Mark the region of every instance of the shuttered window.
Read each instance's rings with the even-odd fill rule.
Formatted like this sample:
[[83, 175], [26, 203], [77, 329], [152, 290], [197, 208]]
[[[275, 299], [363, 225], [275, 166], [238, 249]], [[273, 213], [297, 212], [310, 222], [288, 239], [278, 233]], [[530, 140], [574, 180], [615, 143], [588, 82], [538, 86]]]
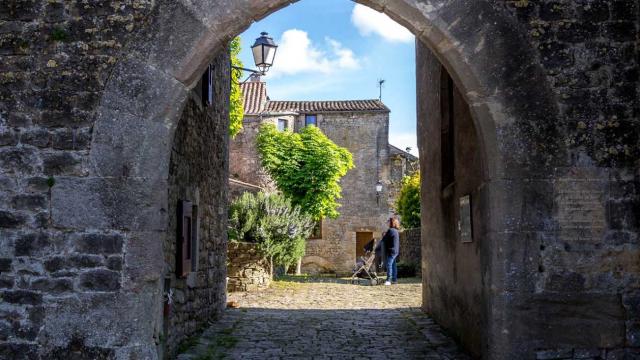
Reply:
[[185, 277], [192, 269], [192, 252], [193, 218], [193, 206], [191, 201], [181, 200], [178, 205], [177, 247], [176, 264], [176, 275], [179, 277]]
[[204, 106], [211, 106], [213, 103], [213, 65], [209, 65], [202, 76], [201, 82], [202, 86], [201, 96], [202, 100]]

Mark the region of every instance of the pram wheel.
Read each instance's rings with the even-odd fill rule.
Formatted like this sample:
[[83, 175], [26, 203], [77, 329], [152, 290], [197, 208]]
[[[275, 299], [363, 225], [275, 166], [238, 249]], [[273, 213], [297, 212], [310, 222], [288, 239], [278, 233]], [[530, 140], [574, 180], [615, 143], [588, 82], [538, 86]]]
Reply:
[[370, 281], [370, 285], [374, 286], [378, 284], [378, 283], [377, 279], [371, 279]]

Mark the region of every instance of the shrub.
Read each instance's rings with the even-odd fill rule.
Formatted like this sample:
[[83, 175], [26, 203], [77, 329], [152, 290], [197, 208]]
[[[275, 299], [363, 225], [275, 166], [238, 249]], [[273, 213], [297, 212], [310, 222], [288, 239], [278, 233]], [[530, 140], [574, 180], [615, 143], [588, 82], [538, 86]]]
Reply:
[[287, 267], [293, 264], [304, 255], [306, 239], [309, 237], [314, 226], [314, 221], [310, 216], [302, 212], [299, 206], [292, 205], [290, 200], [281, 194], [265, 194], [261, 192], [257, 194], [245, 193], [231, 204], [229, 216], [229, 238], [233, 241], [242, 241], [256, 243], [258, 250], [274, 264], [280, 264]]
[[420, 227], [420, 174], [419, 171], [409, 176], [405, 176], [402, 181], [402, 185], [396, 205], [397, 211], [401, 218], [401, 223], [404, 228], [413, 228]]

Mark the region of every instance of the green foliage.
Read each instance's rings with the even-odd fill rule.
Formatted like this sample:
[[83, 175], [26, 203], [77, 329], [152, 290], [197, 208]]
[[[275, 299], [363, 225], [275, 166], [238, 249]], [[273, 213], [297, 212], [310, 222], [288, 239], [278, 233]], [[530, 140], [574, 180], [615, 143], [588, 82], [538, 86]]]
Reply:
[[402, 186], [396, 205], [398, 213], [401, 217], [403, 228], [413, 228], [420, 227], [420, 173], [418, 171], [410, 176], [405, 176], [402, 181]]
[[293, 264], [304, 255], [306, 239], [310, 236], [314, 223], [310, 216], [302, 212], [299, 206], [294, 206], [288, 198], [281, 194], [265, 194], [261, 192], [257, 194], [245, 193], [231, 204], [229, 216], [229, 238], [233, 241], [242, 241], [256, 243], [258, 250], [265, 256], [271, 259], [274, 263], [288, 266]]
[[265, 124], [260, 129], [257, 140], [262, 165], [277, 184], [278, 189], [291, 199], [292, 203], [299, 206], [316, 220], [326, 217], [335, 218], [339, 215], [337, 199], [341, 198], [341, 188], [339, 184], [340, 179], [354, 166], [351, 153], [346, 149], [338, 146], [323, 134], [321, 130], [314, 126], [308, 126], [302, 129], [300, 133], [295, 133], [288, 131], [281, 132], [276, 129], [275, 125]]
[[[241, 70], [231, 69], [231, 76], [230, 107], [230, 124], [229, 131], [231, 136], [233, 137], [239, 133], [242, 128], [243, 116], [244, 116], [243, 99], [240, 87], [240, 83], [242, 74]], [[241, 50], [241, 41], [240, 37], [235, 37], [230, 44], [230, 49], [231, 63], [233, 66], [242, 67], [243, 65], [239, 58], [239, 54]]]

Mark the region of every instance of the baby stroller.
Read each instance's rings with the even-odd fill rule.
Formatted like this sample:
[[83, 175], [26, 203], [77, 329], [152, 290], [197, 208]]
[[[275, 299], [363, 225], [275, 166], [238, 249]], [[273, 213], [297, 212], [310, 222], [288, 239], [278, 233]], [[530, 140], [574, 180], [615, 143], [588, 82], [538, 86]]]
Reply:
[[351, 279], [351, 284], [359, 283], [360, 279], [368, 280], [371, 285], [377, 285], [379, 281], [376, 272], [376, 268], [375, 264], [376, 254], [374, 250], [375, 240], [374, 238], [364, 246], [365, 254], [356, 261]]

